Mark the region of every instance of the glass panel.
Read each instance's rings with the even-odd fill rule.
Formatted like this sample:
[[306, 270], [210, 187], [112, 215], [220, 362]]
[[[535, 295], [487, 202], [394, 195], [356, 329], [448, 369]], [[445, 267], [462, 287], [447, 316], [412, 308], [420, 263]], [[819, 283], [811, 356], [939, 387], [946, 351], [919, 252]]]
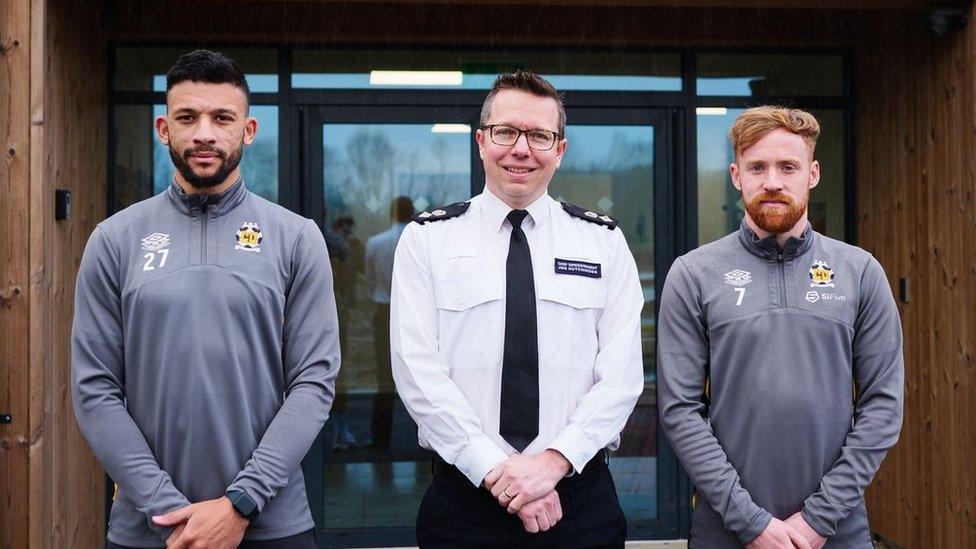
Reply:
[[777, 54], [744, 55], [734, 54], [698, 54], [697, 94], [708, 96], [842, 96], [844, 92], [843, 81], [843, 67], [841, 55], [799, 55]]
[[650, 126], [594, 126], [567, 126], [568, 151], [549, 189], [551, 197], [605, 212], [617, 218], [636, 261], [645, 299], [641, 324], [645, 379], [644, 391], [622, 434], [621, 446], [614, 454], [610, 462], [621, 505], [632, 528], [658, 517], [657, 453], [656, 442], [657, 423], [655, 349], [655, 297], [653, 198], [654, 182], [654, 128]]
[[[121, 47], [115, 49], [115, 64], [114, 87], [115, 91], [166, 91], [165, 74], [180, 55], [193, 50], [195, 48], [151, 48]], [[235, 60], [245, 73], [251, 92], [278, 92], [277, 50], [268, 49], [220, 49], [222, 53]]]
[[[114, 147], [114, 164], [112, 172], [115, 211], [119, 211], [132, 204], [152, 196], [153, 186], [154, 143], [157, 143], [153, 127], [154, 114], [152, 105], [126, 106], [115, 106], [113, 135]], [[166, 157], [166, 164], [171, 161]]]
[[471, 128], [449, 126], [420, 124], [325, 124], [323, 128], [323, 190], [325, 201], [322, 216], [333, 267], [343, 359], [331, 415], [324, 429], [324, 523], [326, 529], [352, 529], [413, 526], [421, 499], [430, 481], [430, 454], [417, 444], [417, 428], [396, 395], [391, 373], [389, 343], [389, 298], [393, 251], [405, 221], [414, 211], [470, 198]]
[[[241, 163], [241, 173], [249, 190], [273, 202], [277, 202], [278, 190], [278, 106], [252, 105], [249, 114], [258, 120], [258, 133], [252, 145], [245, 147]], [[170, 158], [168, 149], [156, 137], [153, 128], [153, 164], [152, 177], [154, 194], [162, 191], [171, 183], [175, 169]], [[166, 105], [158, 104], [153, 107], [153, 117], [165, 114]], [[151, 120], [146, 128], [152, 128]]]
[[298, 50], [294, 52], [292, 86], [296, 88], [391, 89], [488, 89], [499, 73], [521, 68], [530, 69], [546, 76], [558, 90], [574, 90], [681, 91], [680, 55], [667, 53], [615, 52], [588, 52], [582, 53], [490, 50], [401, 50], [323, 49], [319, 50]]
[[[733, 122], [743, 109], [712, 109], [705, 111], [713, 114], [699, 114], [697, 118], [698, 150], [699, 244], [705, 244], [737, 230], [744, 214], [740, 193], [732, 185], [728, 167], [735, 159], [727, 133]], [[814, 156], [821, 164], [821, 182], [811, 193], [808, 217], [817, 231], [842, 241], [845, 237], [845, 167], [847, 160], [844, 146], [845, 126], [843, 111], [837, 110], [810, 111], [821, 123], [821, 134]]]

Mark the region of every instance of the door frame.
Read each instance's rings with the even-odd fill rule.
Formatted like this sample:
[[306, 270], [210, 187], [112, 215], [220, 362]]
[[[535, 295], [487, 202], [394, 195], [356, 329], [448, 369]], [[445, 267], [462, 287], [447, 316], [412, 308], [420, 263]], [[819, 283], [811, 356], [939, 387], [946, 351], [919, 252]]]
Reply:
[[[294, 92], [291, 116], [299, 144], [281, 159], [290, 162], [295, 184], [291, 190], [301, 214], [323, 225], [323, 166], [322, 162], [323, 124], [410, 124], [439, 122], [469, 124], [473, 130], [477, 128], [484, 91], [367, 90], [362, 92], [336, 91]], [[695, 181], [686, 181], [687, 149], [683, 129], [689, 114], [681, 106], [649, 106], [632, 94], [613, 92], [572, 92], [566, 94], [565, 103], [569, 125], [633, 125], [654, 127], [654, 194], [653, 198], [655, 293], [655, 319], [666, 273], [677, 254], [694, 235], [687, 234], [689, 216], [694, 216], [687, 194]], [[628, 539], [676, 539], [686, 532], [690, 486], [659, 426], [656, 436], [657, 457], [658, 519], [628, 522]], [[327, 530], [316, 520], [316, 534], [321, 547], [343, 546], [347, 547], [415, 544], [413, 527]], [[324, 512], [324, 463], [321, 459], [323, 442], [320, 434], [303, 464], [313, 516]], [[476, 146], [471, 146], [471, 196], [482, 192], [484, 185], [484, 171]]]

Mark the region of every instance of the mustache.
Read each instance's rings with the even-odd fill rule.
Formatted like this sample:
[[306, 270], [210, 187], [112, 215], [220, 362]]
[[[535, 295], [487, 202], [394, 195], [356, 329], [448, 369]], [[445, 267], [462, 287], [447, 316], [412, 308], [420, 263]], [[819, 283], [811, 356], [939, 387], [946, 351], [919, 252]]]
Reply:
[[754, 203], [758, 204], [764, 202], [777, 202], [789, 205], [793, 204], [792, 198], [785, 194], [765, 192], [753, 199]]
[[200, 145], [186, 150], [183, 154], [184, 158], [188, 160], [191, 155], [201, 153], [213, 153], [222, 159], [226, 159], [227, 154], [226, 151], [211, 145]]

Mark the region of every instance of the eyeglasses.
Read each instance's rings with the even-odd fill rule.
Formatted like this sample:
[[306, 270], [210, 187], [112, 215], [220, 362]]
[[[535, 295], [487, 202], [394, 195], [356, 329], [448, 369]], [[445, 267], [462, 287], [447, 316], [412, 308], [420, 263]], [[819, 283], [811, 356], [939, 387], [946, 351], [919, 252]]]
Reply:
[[491, 125], [480, 126], [482, 130], [488, 130], [492, 142], [497, 145], [504, 146], [513, 146], [523, 134], [526, 136], [526, 142], [531, 149], [542, 151], [552, 150], [557, 140], [562, 137], [559, 133], [541, 129], [523, 130], [506, 125], [495, 124]]

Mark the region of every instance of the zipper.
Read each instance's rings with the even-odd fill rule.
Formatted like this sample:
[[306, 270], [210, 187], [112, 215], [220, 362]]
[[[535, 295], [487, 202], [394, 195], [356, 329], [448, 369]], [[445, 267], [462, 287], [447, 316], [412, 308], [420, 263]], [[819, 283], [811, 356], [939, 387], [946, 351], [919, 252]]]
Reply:
[[777, 261], [779, 267], [780, 281], [780, 307], [786, 307], [786, 291], [785, 266], [784, 257], [782, 252], [778, 252]]
[[202, 208], [203, 218], [201, 222], [201, 265], [206, 265], [208, 260], [207, 259], [207, 228], [210, 218], [209, 207], [205, 204]]

